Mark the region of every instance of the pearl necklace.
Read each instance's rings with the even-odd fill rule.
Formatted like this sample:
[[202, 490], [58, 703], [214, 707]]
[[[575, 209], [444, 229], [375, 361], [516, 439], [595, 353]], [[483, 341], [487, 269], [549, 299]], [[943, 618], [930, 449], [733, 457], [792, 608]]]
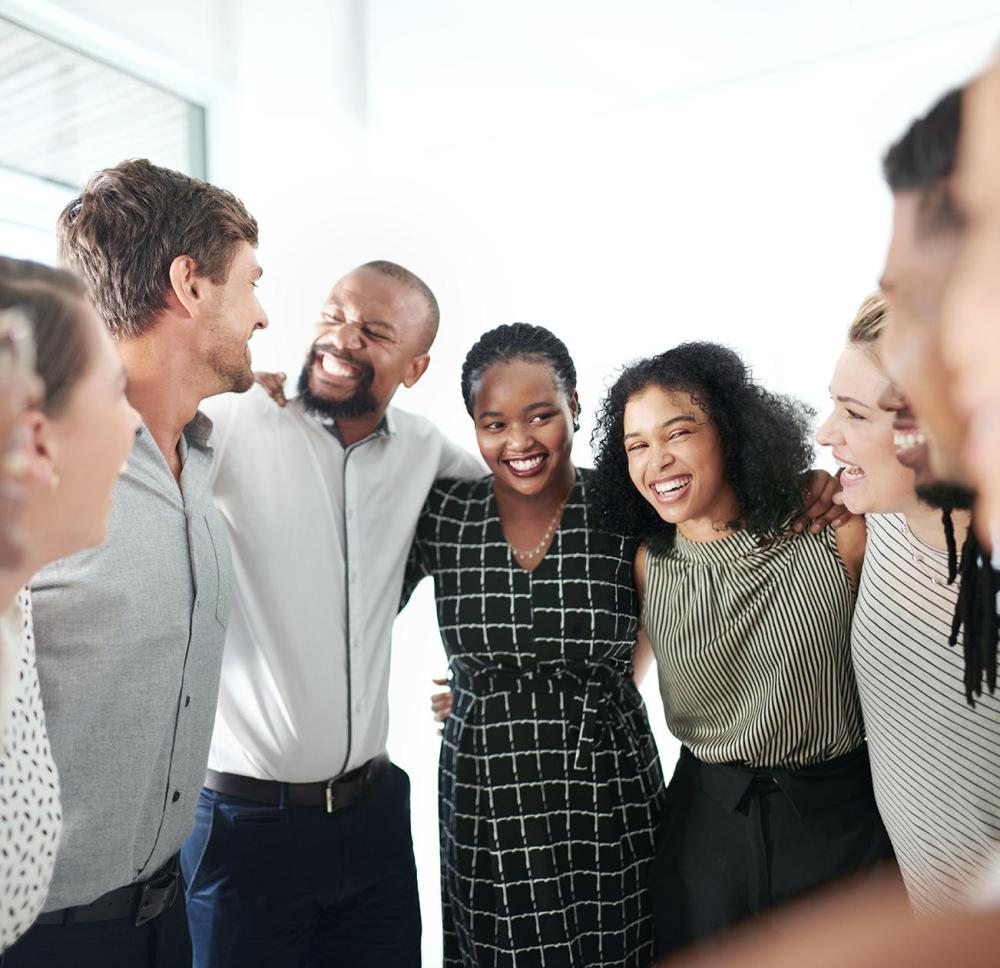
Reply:
[[518, 560], [524, 562], [528, 562], [539, 556], [553, 536], [566, 504], [564, 500], [557, 509], [555, 514], [549, 524], [540, 542], [531, 550], [523, 551], [516, 548], [508, 541], [508, 545]]

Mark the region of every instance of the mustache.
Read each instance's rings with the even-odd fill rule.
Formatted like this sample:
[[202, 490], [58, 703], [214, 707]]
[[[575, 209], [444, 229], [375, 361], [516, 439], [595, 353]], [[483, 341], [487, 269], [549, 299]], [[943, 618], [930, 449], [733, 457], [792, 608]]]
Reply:
[[336, 348], [330, 344], [314, 343], [310, 350], [307, 365], [310, 366], [316, 362], [320, 353], [332, 356], [360, 370], [362, 380], [367, 382], [374, 378], [374, 369], [369, 361], [356, 357], [352, 353]]

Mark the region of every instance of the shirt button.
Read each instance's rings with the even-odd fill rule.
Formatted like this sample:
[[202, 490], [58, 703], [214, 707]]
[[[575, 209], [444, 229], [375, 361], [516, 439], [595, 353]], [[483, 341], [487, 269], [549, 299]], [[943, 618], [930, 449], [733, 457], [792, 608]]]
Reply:
[[180, 792], [175, 790], [172, 796], [172, 802], [176, 803], [180, 800], [181, 796]]

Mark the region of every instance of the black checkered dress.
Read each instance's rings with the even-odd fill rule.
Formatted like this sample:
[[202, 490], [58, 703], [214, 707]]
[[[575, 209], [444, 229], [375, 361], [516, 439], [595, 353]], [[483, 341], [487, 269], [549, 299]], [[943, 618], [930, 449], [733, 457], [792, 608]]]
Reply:
[[422, 514], [410, 566], [410, 586], [423, 575], [434, 576], [439, 623], [453, 676], [453, 712], [445, 726], [439, 772], [445, 965], [482, 968], [545, 966], [647, 966], [652, 956], [652, 928], [646, 889], [664, 793], [660, 765], [643, 703], [631, 680], [637, 604], [632, 575], [633, 544], [595, 530], [587, 502], [588, 472], [580, 472], [548, 554], [532, 574], [518, 566], [503, 536], [493, 497], [492, 480], [437, 483]]

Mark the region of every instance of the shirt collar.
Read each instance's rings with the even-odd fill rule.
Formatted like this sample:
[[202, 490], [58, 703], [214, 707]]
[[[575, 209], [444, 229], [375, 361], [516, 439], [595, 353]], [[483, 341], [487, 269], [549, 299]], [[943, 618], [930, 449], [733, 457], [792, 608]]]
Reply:
[[213, 426], [211, 419], [201, 411], [197, 411], [194, 417], [186, 426], [184, 430], [184, 435], [192, 443], [199, 446], [207, 446], [209, 442]]
[[[380, 437], [392, 438], [396, 436], [397, 430], [396, 422], [391, 410], [387, 409], [382, 419], [375, 429], [365, 440]], [[334, 419], [326, 416], [313, 415], [323, 427], [337, 439], [341, 439]]]

